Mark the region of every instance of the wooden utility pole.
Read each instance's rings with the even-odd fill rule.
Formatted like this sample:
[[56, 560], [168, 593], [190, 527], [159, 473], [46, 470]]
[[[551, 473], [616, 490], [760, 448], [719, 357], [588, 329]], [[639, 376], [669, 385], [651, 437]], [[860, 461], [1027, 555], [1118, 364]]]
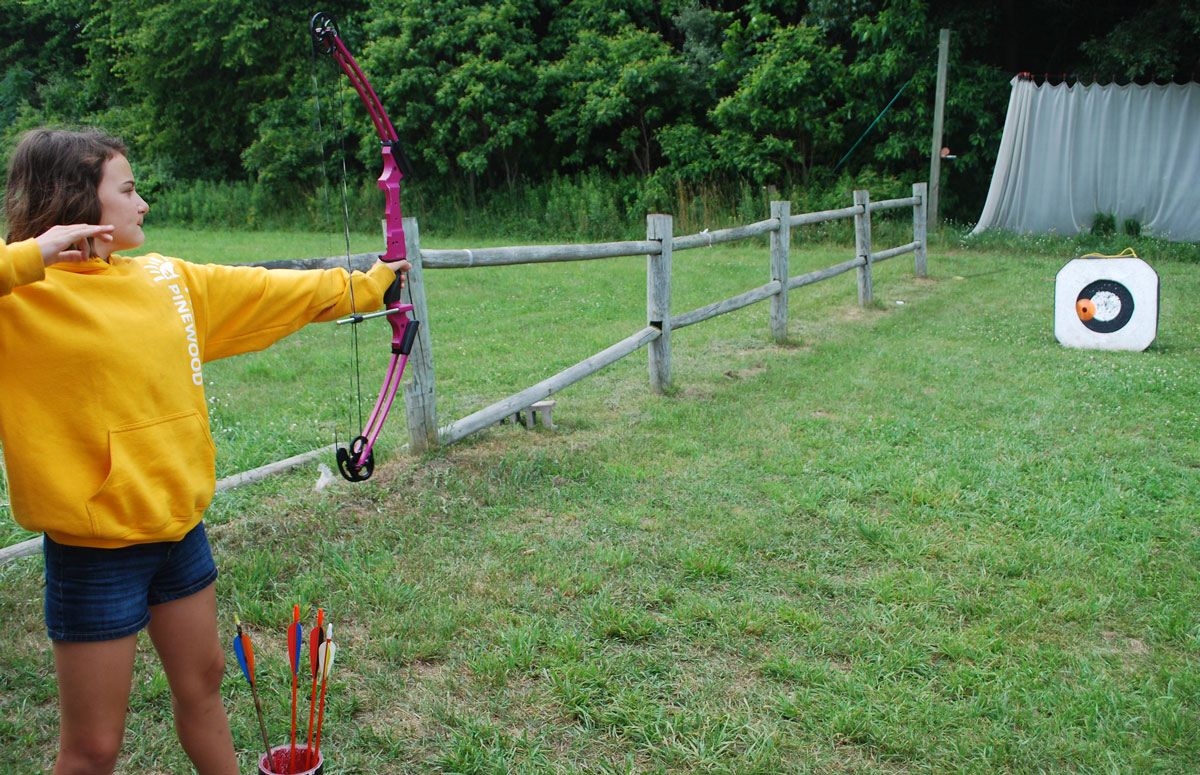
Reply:
[[927, 215], [929, 229], [935, 230], [939, 229], [940, 164], [943, 139], [943, 127], [948, 54], [950, 35], [950, 29], [941, 29], [939, 39], [938, 63], [931, 149]]

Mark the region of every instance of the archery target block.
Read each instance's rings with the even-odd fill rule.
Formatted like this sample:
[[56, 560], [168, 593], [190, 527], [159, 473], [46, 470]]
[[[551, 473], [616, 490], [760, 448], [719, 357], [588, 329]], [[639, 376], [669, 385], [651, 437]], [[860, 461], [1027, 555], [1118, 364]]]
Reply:
[[1156, 337], [1159, 305], [1159, 278], [1147, 263], [1137, 258], [1077, 258], [1067, 263], [1056, 277], [1054, 310], [1056, 339], [1065, 346], [1073, 348], [1140, 351], [1146, 349]]

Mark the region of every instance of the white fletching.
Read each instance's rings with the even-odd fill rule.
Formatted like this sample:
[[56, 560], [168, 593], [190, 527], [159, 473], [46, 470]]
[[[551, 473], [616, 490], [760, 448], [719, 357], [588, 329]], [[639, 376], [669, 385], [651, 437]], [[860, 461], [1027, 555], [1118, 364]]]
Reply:
[[326, 640], [320, 647], [319, 652], [318, 669], [323, 679], [327, 679], [335, 660], [337, 648], [335, 643], [332, 639], [332, 625], [328, 625], [326, 635]]

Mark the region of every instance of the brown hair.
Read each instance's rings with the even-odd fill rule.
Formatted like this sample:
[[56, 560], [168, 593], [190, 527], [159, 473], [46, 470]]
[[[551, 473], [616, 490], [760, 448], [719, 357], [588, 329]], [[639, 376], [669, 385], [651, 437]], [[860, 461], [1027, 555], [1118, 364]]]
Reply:
[[92, 128], [75, 131], [43, 128], [29, 131], [22, 136], [10, 160], [5, 198], [5, 217], [9, 228], [8, 243], [38, 236], [55, 225], [80, 223], [97, 224], [101, 215], [98, 191], [105, 162], [117, 155], [127, 155], [127, 148], [121, 140]]

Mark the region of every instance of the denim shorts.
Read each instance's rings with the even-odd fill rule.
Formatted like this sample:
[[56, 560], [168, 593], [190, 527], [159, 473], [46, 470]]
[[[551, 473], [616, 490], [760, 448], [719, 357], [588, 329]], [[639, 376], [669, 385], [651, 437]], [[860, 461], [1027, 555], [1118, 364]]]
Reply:
[[202, 521], [178, 542], [147, 543], [112, 549], [81, 547], [59, 544], [46, 535], [43, 539], [45, 575], [44, 609], [48, 636], [54, 641], [98, 641], [118, 639], [140, 631], [150, 620], [150, 607], [194, 594], [215, 581], [217, 572]]

